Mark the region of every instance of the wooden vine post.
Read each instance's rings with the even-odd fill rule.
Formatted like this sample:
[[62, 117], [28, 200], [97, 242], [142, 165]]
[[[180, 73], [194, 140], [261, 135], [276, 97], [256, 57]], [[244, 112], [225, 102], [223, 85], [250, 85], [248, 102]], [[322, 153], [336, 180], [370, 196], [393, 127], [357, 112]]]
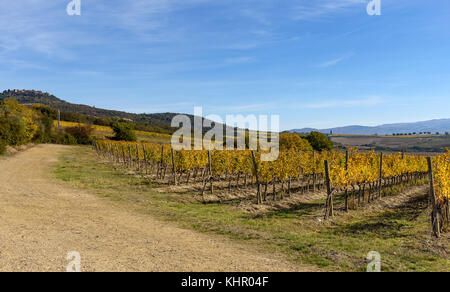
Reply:
[[112, 155], [112, 148], [111, 144], [107, 144], [107, 148], [108, 154], [107, 152], [108, 156], [108, 159], [111, 159]]
[[325, 160], [325, 175], [327, 191], [327, 197], [326, 206], [325, 219], [327, 219], [334, 216], [333, 196], [333, 191], [332, 193], [330, 174], [329, 164], [328, 160]]
[[[347, 148], [346, 153], [346, 157], [345, 168], [347, 176], [348, 176], [349, 170], [349, 151]], [[346, 187], [345, 194], [345, 211], [348, 212], [349, 210], [348, 190], [348, 187]]]
[[115, 153], [114, 146], [113, 144], [109, 144], [110, 150], [110, 158], [111, 162], [113, 162], [114, 164], [115, 160]]
[[436, 197], [434, 185], [434, 178], [432, 161], [431, 157], [427, 157], [428, 166], [429, 170], [430, 190], [430, 199], [432, 206], [432, 228], [435, 235], [439, 238], [440, 236], [440, 224], [439, 211], [438, 209]]
[[115, 159], [116, 158], [117, 165], [118, 164], [120, 164], [120, 155], [119, 148], [116, 144], [114, 147], [116, 155]]
[[108, 149], [106, 145], [106, 148], [105, 146], [101, 147], [103, 148], [101, 154], [102, 152], [102, 156], [106, 158], [107, 156]]
[[212, 168], [212, 164], [211, 153], [209, 149], [208, 151], [208, 166], [209, 176], [210, 186], [210, 190], [211, 194], [214, 194], [213, 177]]
[[129, 163], [128, 167], [132, 167], [132, 160], [131, 149], [131, 145], [128, 145], [128, 151], [129, 159]]
[[313, 174], [313, 192], [317, 191], [316, 190], [316, 153], [317, 152], [313, 151], [313, 160], [314, 168], [312, 176]]
[[161, 156], [159, 168], [158, 172], [158, 176], [162, 178], [163, 177], [162, 172], [163, 174], [163, 170], [164, 154], [164, 147], [162, 144], [161, 149]]
[[127, 164], [125, 153], [124, 147], [125, 146], [121, 145], [122, 154], [124, 166]]
[[204, 178], [204, 183], [201, 196], [204, 197], [205, 190], [208, 182], [210, 183], [210, 190], [211, 194], [214, 194], [213, 182], [212, 169], [211, 154], [209, 149], [208, 152], [208, 163], [207, 168], [208, 174], [206, 178]]
[[145, 170], [147, 176], [148, 174], [148, 165], [147, 156], [146, 149], [144, 144], [142, 144], [144, 158]]
[[137, 171], [140, 172], [140, 155], [139, 146], [140, 145], [136, 144], [136, 155], [137, 155], [136, 159], [137, 167]]
[[175, 150], [171, 149], [171, 153], [172, 167], [172, 172], [174, 183], [174, 185], [177, 185], [177, 181], [176, 168], [174, 155], [174, 151]]
[[261, 191], [261, 187], [259, 181], [258, 168], [256, 160], [254, 151], [252, 151], [251, 156], [252, 154], [252, 159], [254, 168], [256, 181], [257, 187], [257, 203], [260, 204], [262, 203]]
[[380, 156], [380, 169], [379, 174], [378, 191], [378, 197], [381, 198], [382, 190], [383, 173], [383, 153], [381, 153]]

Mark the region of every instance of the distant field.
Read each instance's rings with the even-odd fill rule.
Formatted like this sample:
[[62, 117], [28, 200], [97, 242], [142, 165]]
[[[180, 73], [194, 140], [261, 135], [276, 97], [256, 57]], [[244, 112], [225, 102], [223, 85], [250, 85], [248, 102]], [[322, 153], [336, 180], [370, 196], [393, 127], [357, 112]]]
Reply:
[[372, 149], [374, 148], [380, 151], [401, 151], [405, 150], [411, 152], [443, 152], [446, 148], [450, 148], [450, 136], [442, 135], [438, 136], [434, 135], [420, 136], [419, 135], [413, 136], [374, 136], [352, 135], [333, 135], [331, 138], [333, 142], [339, 146], [349, 146], [364, 150]]

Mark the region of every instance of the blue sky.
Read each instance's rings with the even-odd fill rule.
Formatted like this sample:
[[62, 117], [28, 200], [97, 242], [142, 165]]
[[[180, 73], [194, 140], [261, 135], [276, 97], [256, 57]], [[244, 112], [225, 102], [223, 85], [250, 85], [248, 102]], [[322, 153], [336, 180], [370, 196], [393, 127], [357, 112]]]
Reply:
[[194, 106], [203, 106], [205, 114], [280, 114], [281, 129], [308, 127], [322, 128], [355, 124], [372, 125], [395, 122], [406, 122], [450, 117], [450, 4], [448, 0], [382, 0], [382, 16], [369, 16], [366, 12], [367, 0], [87, 0], [81, 0], [82, 16], [67, 16], [66, 7], [70, 0], [18, 0], [0, 2], [0, 90], [13, 88], [44, 90], [71, 102], [134, 112], [174, 112], [193, 113]]

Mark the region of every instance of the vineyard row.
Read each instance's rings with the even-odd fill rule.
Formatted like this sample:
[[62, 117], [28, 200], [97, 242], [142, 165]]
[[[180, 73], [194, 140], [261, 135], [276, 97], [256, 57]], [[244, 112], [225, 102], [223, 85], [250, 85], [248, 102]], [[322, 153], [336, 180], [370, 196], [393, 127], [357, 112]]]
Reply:
[[325, 218], [333, 216], [333, 197], [342, 193], [345, 198], [345, 210], [355, 209], [364, 204], [369, 203], [381, 197], [384, 189], [413, 182], [417, 183], [426, 178], [431, 180], [430, 192], [433, 199], [434, 221], [438, 221], [438, 228], [442, 229], [445, 221], [449, 222], [450, 174], [450, 151], [433, 159], [415, 155], [396, 154], [378, 155], [373, 151], [362, 153], [354, 149], [343, 152], [314, 152], [282, 151], [276, 161], [270, 162], [261, 161], [260, 153], [246, 150], [238, 151], [174, 151], [170, 146], [153, 143], [135, 143], [100, 140], [95, 143], [96, 152], [116, 163], [131, 167], [155, 180], [164, 180], [168, 178], [167, 183], [176, 185], [200, 183], [202, 198], [207, 190], [213, 195], [216, 186], [221, 190], [234, 188], [241, 189], [256, 189], [256, 200], [259, 205], [271, 196], [274, 200], [283, 198], [297, 192], [320, 191], [326, 189], [327, 194]]

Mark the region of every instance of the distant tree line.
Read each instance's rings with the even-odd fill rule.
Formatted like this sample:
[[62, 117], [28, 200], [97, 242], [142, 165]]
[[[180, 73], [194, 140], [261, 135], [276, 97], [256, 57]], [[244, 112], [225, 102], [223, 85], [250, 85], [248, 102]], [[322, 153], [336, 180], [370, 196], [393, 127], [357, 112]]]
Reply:
[[[439, 132], [434, 132], [436, 133], [430, 132], [410, 132], [408, 133], [394, 133], [393, 136], [405, 136], [422, 135], [441, 135], [441, 133]], [[449, 132], [445, 132], [445, 135], [449, 135]]]

